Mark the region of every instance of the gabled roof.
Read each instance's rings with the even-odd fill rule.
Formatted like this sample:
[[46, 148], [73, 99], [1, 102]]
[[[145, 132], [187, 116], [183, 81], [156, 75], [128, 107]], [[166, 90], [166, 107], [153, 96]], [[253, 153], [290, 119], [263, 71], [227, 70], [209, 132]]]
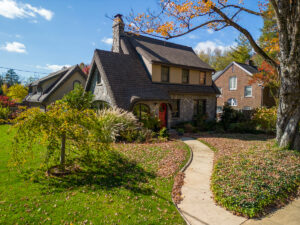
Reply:
[[27, 96], [26, 96], [24, 100], [28, 102], [37, 102], [42, 103], [44, 102], [63, 84], [76, 72], [80, 72], [78, 73], [85, 79], [87, 78], [78, 65], [74, 65], [74, 66], [52, 73], [45, 77], [41, 79], [30, 84], [30, 86], [34, 86], [39, 85], [48, 80], [52, 78], [57, 76], [58, 78], [50, 85], [51, 86], [41, 93], [32, 93]]
[[246, 72], [248, 74], [252, 76], [252, 75], [257, 73], [259, 72], [257, 68], [257, 67], [242, 63], [239, 63], [234, 61], [230, 63], [225, 69], [221, 71], [217, 71], [212, 77], [213, 81], [216, 81], [219, 77], [223, 75], [223, 73], [229, 69], [232, 65], [236, 65]]
[[[123, 54], [100, 50], [95, 50], [94, 57], [92, 63], [96, 65], [106, 86], [113, 103], [119, 107], [129, 110], [135, 101], [140, 100], [171, 100], [170, 93], [192, 93], [215, 94], [219, 92], [215, 85], [211, 86], [190, 85], [176, 84], [153, 83], [142, 61], [137, 54]], [[90, 80], [91, 80], [92, 70], [90, 70], [89, 78], [86, 84], [86, 89], [88, 89]], [[122, 46], [130, 51], [131, 46]]]
[[204, 62], [195, 54], [194, 50], [190, 47], [169, 42], [148, 37], [141, 35], [136, 35], [128, 32], [124, 34], [129, 38], [131, 43], [137, 52], [148, 60], [152, 63], [168, 64], [187, 67], [192, 68], [205, 70], [214, 71], [214, 69]]
[[28, 85], [30, 86], [34, 86], [39, 84], [48, 80], [56, 77], [63, 76], [70, 68], [69, 66], [68, 68], [64, 68], [58, 71], [51, 73], [48, 75], [38, 80], [34, 81], [33, 82]]

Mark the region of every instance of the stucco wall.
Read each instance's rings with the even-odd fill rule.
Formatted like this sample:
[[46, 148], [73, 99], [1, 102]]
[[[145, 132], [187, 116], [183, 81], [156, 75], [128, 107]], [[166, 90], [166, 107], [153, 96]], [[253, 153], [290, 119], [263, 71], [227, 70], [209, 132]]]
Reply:
[[[161, 82], [161, 65], [157, 64], [152, 64], [152, 66], [150, 66], [148, 61], [147, 60], [143, 58], [145, 64], [147, 69], [153, 72], [149, 73], [152, 75], [152, 81], [155, 82]], [[177, 67], [171, 66], [170, 69], [170, 77], [169, 82], [172, 83], [182, 83], [182, 69], [181, 67]], [[189, 84], [200, 85], [204, 85], [200, 83], [200, 76], [204, 76], [204, 72], [199, 70], [189, 70]], [[206, 84], [204, 84], [209, 86], [212, 85], [212, 73], [210, 72], [206, 72]]]
[[[216, 86], [220, 88], [222, 88], [222, 95], [217, 98], [217, 105], [219, 106], [223, 106], [225, 102], [226, 102], [231, 98], [235, 98], [237, 101], [237, 106], [232, 107], [235, 109], [242, 109], [247, 106], [247, 107], [256, 108], [261, 106], [262, 104], [262, 91], [261, 87], [256, 84], [257, 83], [251, 85], [252, 87], [252, 97], [245, 97], [244, 94], [245, 86], [250, 86], [249, 82], [252, 78], [252, 76], [247, 73], [242, 69], [234, 64], [233, 65], [233, 70], [232, 67], [231, 67], [220, 76], [215, 82]], [[237, 76], [237, 90], [229, 90], [229, 78], [233, 76]]]
[[73, 82], [76, 80], [80, 81], [83, 87], [85, 86], [85, 79], [77, 72], [76, 72], [67, 80], [53, 93], [51, 95], [48, 99], [46, 103], [47, 105], [59, 99], [60, 99], [66, 94], [73, 90]]
[[55, 76], [55, 77], [43, 82], [41, 85], [41, 86], [43, 90], [44, 93], [55, 81], [59, 78], [59, 76]]

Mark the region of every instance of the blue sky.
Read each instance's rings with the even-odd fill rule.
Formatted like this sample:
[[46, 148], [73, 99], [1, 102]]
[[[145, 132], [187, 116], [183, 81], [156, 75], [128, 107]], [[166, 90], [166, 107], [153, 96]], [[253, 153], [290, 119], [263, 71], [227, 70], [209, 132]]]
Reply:
[[[62, 65], [73, 65], [81, 62], [90, 63], [95, 48], [110, 50], [111, 46], [112, 28], [112, 21], [105, 16], [111, 17], [118, 13], [128, 15], [132, 9], [136, 12], [143, 12], [149, 8], [153, 10], [157, 8], [159, 0], [149, 0], [145, 1], [137, 0], [40, 0], [0, 0], [0, 67], [9, 67], [40, 72], [34, 75], [42, 76], [46, 73], [59, 69]], [[196, 49], [201, 49], [218, 47], [223, 48], [233, 45], [239, 33], [232, 28], [227, 28], [218, 32], [214, 32], [205, 29], [199, 30], [180, 38], [170, 40], [170, 41], [190, 46]], [[262, 22], [260, 18], [254, 16], [242, 15], [239, 22], [251, 31], [255, 38], [259, 37]], [[257, 4], [257, 0], [252, 0], [245, 4], [247, 7], [256, 8]], [[23, 72], [18, 72], [19, 76], [26, 77], [33, 76], [33, 73]], [[0, 68], [0, 73], [7, 71]]]

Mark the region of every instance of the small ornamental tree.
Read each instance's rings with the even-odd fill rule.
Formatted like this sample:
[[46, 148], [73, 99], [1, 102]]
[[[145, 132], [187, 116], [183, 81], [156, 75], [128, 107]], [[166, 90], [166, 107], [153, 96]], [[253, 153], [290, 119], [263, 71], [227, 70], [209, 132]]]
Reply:
[[28, 94], [28, 88], [21, 84], [15, 84], [8, 88], [7, 96], [9, 97], [16, 102], [22, 102], [22, 101]]
[[26, 159], [27, 153], [33, 153], [33, 146], [39, 143], [46, 147], [46, 151], [45, 164], [55, 166], [59, 164], [61, 170], [65, 171], [67, 165], [73, 165], [77, 162], [92, 162], [99, 152], [109, 148], [109, 144], [114, 140], [113, 132], [106, 126], [105, 121], [99, 120], [95, 111], [88, 108], [92, 97], [87, 93], [83, 94], [82, 88], [78, 87], [63, 98], [63, 99], [48, 107], [48, 111], [44, 112], [37, 108], [32, 108], [22, 113], [16, 118], [14, 127], [16, 131], [14, 136], [13, 155], [13, 160], [20, 166]]

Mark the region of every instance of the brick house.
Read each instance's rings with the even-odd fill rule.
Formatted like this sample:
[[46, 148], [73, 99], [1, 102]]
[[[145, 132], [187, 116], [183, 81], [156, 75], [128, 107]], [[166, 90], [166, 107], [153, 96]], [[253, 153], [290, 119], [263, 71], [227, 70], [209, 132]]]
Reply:
[[223, 71], [216, 72], [213, 76], [213, 80], [219, 89], [221, 93], [217, 98], [217, 111], [218, 113], [222, 112], [222, 108], [226, 102], [230, 104], [234, 109], [241, 110], [251, 110], [259, 107], [264, 106], [270, 107], [275, 105], [274, 99], [270, 93], [269, 88], [265, 88], [259, 84], [255, 83], [250, 85], [249, 82], [254, 74], [259, 71], [250, 59], [247, 64], [235, 62], [230, 63]]
[[150, 113], [160, 118], [164, 126], [169, 127], [179, 122], [187, 121], [191, 121], [194, 115], [201, 113], [206, 113], [209, 119], [215, 119], [216, 115], [216, 96], [219, 92], [212, 79], [213, 68], [199, 59], [191, 47], [181, 45], [140, 35], [136, 35], [125, 31], [122, 16], [118, 14], [115, 17], [113, 24], [113, 43], [111, 51], [105, 51], [96, 49], [92, 60], [90, 72], [85, 87], [86, 91], [91, 91], [94, 95], [94, 103], [95, 107], [102, 107], [106, 105], [115, 106], [134, 112], [140, 119], [144, 115]]

